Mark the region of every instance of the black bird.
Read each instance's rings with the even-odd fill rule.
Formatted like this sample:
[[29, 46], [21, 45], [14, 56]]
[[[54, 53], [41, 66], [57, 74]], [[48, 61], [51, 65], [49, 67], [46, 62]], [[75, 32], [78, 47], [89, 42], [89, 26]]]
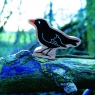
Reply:
[[79, 38], [71, 36], [69, 36], [63, 32], [59, 30], [55, 29], [50, 26], [46, 20], [42, 19], [34, 19], [36, 20], [31, 19], [30, 18], [29, 23], [34, 25], [37, 31], [37, 34], [36, 32], [38, 40], [40, 44], [47, 47], [47, 48], [41, 51], [40, 53], [43, 53], [44, 50], [48, 50], [48, 52], [44, 55], [48, 55], [48, 54], [52, 49], [57, 48], [65, 48], [65, 49], [71, 46], [75, 47], [79, 45], [81, 41]]

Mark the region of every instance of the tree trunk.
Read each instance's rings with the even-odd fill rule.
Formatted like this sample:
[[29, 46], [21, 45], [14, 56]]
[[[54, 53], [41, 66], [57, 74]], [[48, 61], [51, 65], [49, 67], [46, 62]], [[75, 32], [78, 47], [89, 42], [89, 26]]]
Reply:
[[30, 52], [26, 50], [23, 50], [15, 54], [6, 56], [7, 57], [1, 57], [0, 60], [0, 92], [8, 93], [12, 93], [29, 92], [38, 92], [56, 91], [68, 93], [70, 95], [75, 95], [75, 94], [77, 91], [77, 89], [88, 88], [95, 88], [95, 85], [93, 85], [95, 82], [95, 62], [94, 58], [84, 57], [68, 56], [61, 57], [57, 57], [56, 60], [50, 60], [42, 58], [34, 57]]

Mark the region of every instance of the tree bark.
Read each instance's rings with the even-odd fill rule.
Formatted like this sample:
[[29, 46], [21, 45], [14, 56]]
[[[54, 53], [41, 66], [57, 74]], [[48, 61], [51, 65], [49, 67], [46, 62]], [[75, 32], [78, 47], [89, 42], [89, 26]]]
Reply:
[[0, 60], [0, 92], [8, 93], [12, 93], [29, 92], [40, 92], [55, 91], [64, 92], [70, 95], [75, 95], [78, 89], [87, 88], [95, 88], [95, 85], [93, 85], [95, 82], [95, 60], [91, 56], [90, 60], [89, 57], [81, 57], [71, 56], [57, 57], [56, 60], [50, 60], [42, 58], [35, 57], [27, 50], [23, 50], [15, 54], [6, 56], [7, 57], [1, 57]]

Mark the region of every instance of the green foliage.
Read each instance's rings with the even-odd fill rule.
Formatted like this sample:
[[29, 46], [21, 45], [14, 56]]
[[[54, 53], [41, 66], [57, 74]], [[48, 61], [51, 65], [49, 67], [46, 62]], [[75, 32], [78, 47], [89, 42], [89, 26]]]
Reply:
[[[16, 33], [0, 33], [0, 42], [4, 42], [2, 41], [7, 42], [10, 44], [13, 44], [15, 40], [16, 36]], [[36, 37], [35, 33], [32, 34], [28, 33], [24, 33], [26, 34], [24, 35], [20, 33], [19, 39], [19, 43], [22, 44], [24, 44], [24, 40], [23, 39], [27, 40], [26, 41], [26, 43], [30, 43], [33, 39], [34, 41], [35, 35]], [[30, 40], [30, 35], [31, 35], [31, 39]], [[26, 37], [27, 38], [25, 38], [25, 37]]]
[[24, 34], [22, 33], [21, 32], [18, 38], [18, 42], [14, 43], [16, 39], [17, 35], [16, 37], [16, 32], [14, 33], [0, 33], [0, 56], [4, 56], [15, 53], [16, 52], [22, 49], [26, 49], [23, 47], [27, 47], [28, 49], [28, 44], [29, 44], [34, 41], [36, 37], [35, 33], [30, 34], [30, 33], [25, 32]]
[[87, 11], [86, 9], [87, 17], [87, 27], [88, 27], [87, 31], [87, 35], [88, 49], [88, 53], [91, 55], [95, 55], [95, 45], [94, 47], [95, 43], [95, 1], [94, 0], [88, 1], [90, 0], [87, 0]]

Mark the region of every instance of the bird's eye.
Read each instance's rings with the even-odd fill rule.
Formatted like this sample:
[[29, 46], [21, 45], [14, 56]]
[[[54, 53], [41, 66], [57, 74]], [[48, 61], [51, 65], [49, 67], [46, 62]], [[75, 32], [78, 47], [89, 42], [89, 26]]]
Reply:
[[40, 21], [37, 22], [40, 24]]

